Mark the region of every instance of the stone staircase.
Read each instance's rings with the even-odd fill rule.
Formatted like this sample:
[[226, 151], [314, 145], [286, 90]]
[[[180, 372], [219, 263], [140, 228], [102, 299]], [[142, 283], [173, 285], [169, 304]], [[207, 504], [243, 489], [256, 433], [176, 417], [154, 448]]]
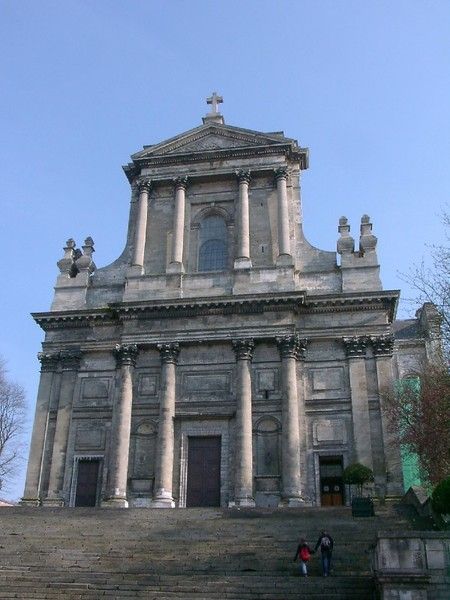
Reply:
[[[202, 600], [261, 600], [318, 599], [343, 600], [375, 598], [371, 566], [372, 547], [378, 530], [391, 531], [410, 528], [408, 518], [393, 508], [379, 510], [374, 518], [353, 519], [349, 508], [255, 509], [179, 509], [169, 510], [147, 509], [60, 509], [15, 507], [0, 509], [0, 599], [19, 598], [24, 600], [128, 598]], [[320, 577], [320, 558], [318, 554], [311, 558], [308, 578], [299, 577], [293, 559], [299, 536], [304, 536], [312, 546], [324, 526], [336, 538], [331, 577]]]

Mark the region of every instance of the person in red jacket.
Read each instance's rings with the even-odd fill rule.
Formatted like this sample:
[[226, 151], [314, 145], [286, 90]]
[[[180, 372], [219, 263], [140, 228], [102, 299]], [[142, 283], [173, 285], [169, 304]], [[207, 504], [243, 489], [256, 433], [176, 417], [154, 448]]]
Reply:
[[330, 574], [331, 560], [334, 542], [331, 536], [327, 531], [323, 530], [320, 535], [315, 547], [314, 550], [315, 552], [320, 546], [322, 563], [322, 568], [323, 576], [327, 576]]
[[304, 538], [301, 538], [297, 548], [296, 553], [293, 560], [299, 559], [299, 570], [301, 575], [306, 577], [308, 575], [307, 570], [307, 564], [313, 551], [312, 551]]

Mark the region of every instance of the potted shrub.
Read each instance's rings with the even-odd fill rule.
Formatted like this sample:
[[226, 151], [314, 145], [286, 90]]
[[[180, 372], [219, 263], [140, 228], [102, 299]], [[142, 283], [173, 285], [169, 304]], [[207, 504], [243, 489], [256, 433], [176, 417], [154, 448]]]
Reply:
[[359, 516], [363, 517], [374, 516], [374, 507], [372, 498], [369, 496], [363, 496], [363, 487], [366, 483], [373, 482], [374, 478], [373, 473], [371, 469], [359, 463], [355, 463], [345, 468], [343, 475], [343, 482], [352, 486], [356, 486], [357, 494], [352, 496], [351, 504], [353, 516]]

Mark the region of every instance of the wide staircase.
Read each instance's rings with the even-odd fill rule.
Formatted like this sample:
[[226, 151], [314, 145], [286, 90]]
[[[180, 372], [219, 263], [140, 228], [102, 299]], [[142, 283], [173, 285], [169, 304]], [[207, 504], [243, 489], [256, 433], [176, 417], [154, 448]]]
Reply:
[[[83, 508], [60, 509], [14, 507], [0, 509], [0, 599], [98, 599], [145, 598], [149, 600], [256, 600], [323, 599], [332, 600], [375, 599], [375, 594], [371, 566], [372, 551], [378, 531], [411, 529], [409, 516], [397, 507], [378, 509], [376, 517], [353, 519], [349, 508], [255, 509], [133, 509], [123, 510]], [[297, 567], [293, 560], [299, 537], [305, 537], [312, 546], [323, 528], [329, 530], [335, 540], [331, 577], [321, 577], [319, 552], [311, 558], [308, 578], [299, 577]]]

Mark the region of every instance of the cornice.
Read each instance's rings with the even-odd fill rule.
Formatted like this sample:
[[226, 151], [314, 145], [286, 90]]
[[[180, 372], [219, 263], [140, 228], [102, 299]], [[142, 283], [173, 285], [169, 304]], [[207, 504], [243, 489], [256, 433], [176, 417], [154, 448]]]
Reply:
[[310, 296], [301, 291], [271, 294], [255, 294], [235, 296], [217, 297], [182, 298], [178, 299], [112, 303], [107, 308], [32, 313], [32, 317], [44, 331], [56, 329], [81, 328], [94, 325], [111, 326], [118, 325], [121, 321], [134, 319], [188, 317], [219, 314], [252, 314], [292, 310], [296, 313], [308, 314], [363, 311], [372, 310], [388, 310], [390, 322], [394, 320], [399, 295], [399, 291], [371, 292], [360, 294], [338, 294], [322, 296]]
[[[287, 142], [267, 145], [204, 150], [194, 151], [189, 151], [185, 153], [167, 154], [163, 154], [133, 159], [133, 162], [124, 166], [123, 169], [130, 183], [139, 171], [143, 169], [153, 167], [187, 165], [193, 163], [206, 162], [208, 163], [213, 160], [221, 160], [241, 158], [247, 158], [257, 156], [265, 156], [282, 155], [291, 160], [298, 160], [300, 163], [300, 167], [303, 171], [308, 168], [308, 149], [295, 147], [290, 143]], [[209, 175], [215, 174], [209, 170]]]
[[319, 296], [311, 296], [307, 295], [302, 311], [312, 313], [353, 312], [359, 310], [388, 310], [389, 322], [392, 323], [395, 318], [400, 292], [398, 290], [358, 293], [347, 293]]

